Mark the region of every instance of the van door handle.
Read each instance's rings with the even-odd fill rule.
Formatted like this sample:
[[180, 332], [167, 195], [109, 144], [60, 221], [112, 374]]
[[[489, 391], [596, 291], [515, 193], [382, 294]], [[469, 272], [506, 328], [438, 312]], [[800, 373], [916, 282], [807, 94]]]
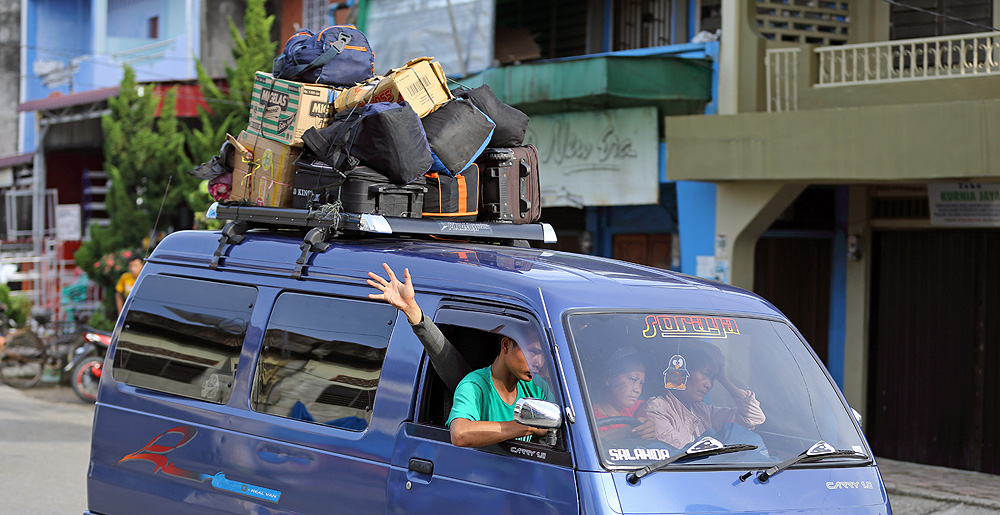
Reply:
[[408, 468], [411, 471], [423, 474], [429, 475], [433, 474], [434, 465], [432, 461], [418, 458], [410, 458]]

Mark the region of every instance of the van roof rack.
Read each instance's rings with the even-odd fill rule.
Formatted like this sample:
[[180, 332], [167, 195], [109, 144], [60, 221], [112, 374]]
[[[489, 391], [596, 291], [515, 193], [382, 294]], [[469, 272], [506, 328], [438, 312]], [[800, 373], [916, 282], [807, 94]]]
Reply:
[[303, 251], [292, 274], [296, 278], [301, 277], [302, 270], [307, 264], [311, 252], [325, 250], [329, 245], [328, 240], [347, 234], [428, 236], [449, 239], [471, 239], [485, 241], [498, 241], [516, 245], [529, 241], [552, 243], [557, 241], [554, 229], [547, 223], [519, 224], [498, 222], [450, 221], [425, 218], [388, 217], [376, 214], [337, 212], [327, 212], [323, 210], [266, 207], [245, 205], [223, 205], [215, 203], [208, 210], [208, 218], [231, 220], [223, 229], [219, 247], [213, 257], [211, 268], [217, 268], [228, 243], [238, 244], [243, 241], [243, 232], [254, 227], [296, 227], [309, 229], [300, 247]]

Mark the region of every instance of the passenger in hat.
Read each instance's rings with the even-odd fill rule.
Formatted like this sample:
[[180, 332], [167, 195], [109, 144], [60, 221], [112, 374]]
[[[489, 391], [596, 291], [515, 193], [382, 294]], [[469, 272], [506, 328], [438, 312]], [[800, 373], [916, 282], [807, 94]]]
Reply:
[[[677, 347], [676, 354], [672, 355], [664, 372], [665, 394], [648, 400], [640, 411], [654, 426], [657, 439], [679, 450], [707, 433], [711, 435], [724, 429], [727, 424], [736, 424], [750, 430], [765, 422], [765, 416], [753, 392], [736, 388], [725, 374], [725, 359], [718, 347], [709, 342], [697, 340], [681, 340]], [[717, 380], [729, 393], [736, 403], [736, 407], [723, 407], [706, 404], [704, 400]]]
[[[597, 398], [593, 404], [593, 410], [601, 438], [635, 437], [646, 439], [654, 439], [656, 434], [653, 422], [636, 415], [644, 402], [640, 398], [645, 381], [645, 366], [638, 351], [632, 347], [623, 347], [618, 349], [611, 355], [609, 364], [603, 374], [604, 388], [597, 392]], [[636, 418], [642, 423], [635, 427], [622, 424], [601, 425], [600, 419], [620, 416]]]
[[[500, 335], [500, 351], [490, 366], [468, 372], [454, 387], [454, 401], [447, 423], [450, 429], [452, 444], [465, 447], [477, 447], [490, 445], [515, 438], [525, 440], [533, 436], [543, 437], [548, 430], [523, 425], [513, 420], [513, 409], [517, 400], [525, 397], [547, 399], [547, 389], [534, 382], [533, 370], [538, 370], [543, 359], [540, 341], [524, 342], [524, 350], [512, 337]], [[450, 380], [441, 374], [452, 374], [457, 362], [466, 363], [436, 326], [426, 317], [417, 303], [409, 270], [404, 268], [404, 281], [400, 282], [387, 264], [382, 264], [388, 279], [369, 271], [367, 283], [382, 293], [368, 295], [373, 299], [384, 300], [404, 313], [445, 383]]]

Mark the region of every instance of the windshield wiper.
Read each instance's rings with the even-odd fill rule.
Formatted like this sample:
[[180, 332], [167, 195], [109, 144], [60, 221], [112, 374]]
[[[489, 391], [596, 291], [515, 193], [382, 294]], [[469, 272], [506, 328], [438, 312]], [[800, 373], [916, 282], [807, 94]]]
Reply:
[[629, 484], [637, 484], [640, 479], [673, 463], [678, 461], [703, 457], [757, 449], [755, 445], [740, 444], [726, 445], [711, 437], [704, 437], [696, 442], [683, 452], [651, 464], [640, 469], [629, 473], [626, 478]]
[[[756, 478], [762, 483], [766, 482], [768, 479], [781, 471], [801, 462], [810, 462], [819, 461], [830, 458], [845, 457], [850, 457], [860, 459], [868, 459], [868, 456], [863, 453], [852, 450], [839, 450], [822, 440], [817, 442], [808, 449], [797, 456], [759, 472]], [[741, 481], [744, 481], [752, 472], [740, 476]]]

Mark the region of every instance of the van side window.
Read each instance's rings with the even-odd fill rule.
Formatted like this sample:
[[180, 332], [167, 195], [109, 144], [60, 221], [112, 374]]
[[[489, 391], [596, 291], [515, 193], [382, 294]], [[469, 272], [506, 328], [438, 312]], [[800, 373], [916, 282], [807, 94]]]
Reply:
[[252, 405], [255, 411], [358, 431], [366, 429], [370, 420], [387, 346], [397, 314], [396, 309], [386, 304], [285, 292], [276, 301], [265, 333], [262, 351], [257, 365]]
[[[517, 341], [533, 375], [533, 381], [547, 394], [547, 400], [560, 404], [560, 398], [551, 356], [539, 325], [530, 315], [512, 310], [489, 306], [446, 305], [435, 315], [435, 322], [447, 338], [473, 370], [490, 366], [499, 352], [499, 335], [506, 335]], [[453, 392], [448, 389], [431, 367], [424, 376], [423, 396], [417, 414], [417, 422], [439, 427], [445, 427], [452, 404]]]
[[257, 296], [256, 288], [174, 277], [153, 275], [147, 277], [133, 293], [134, 297], [126, 316], [113, 361], [113, 377], [120, 382], [134, 386], [220, 404], [228, 403], [232, 390], [232, 384], [253, 305]]

